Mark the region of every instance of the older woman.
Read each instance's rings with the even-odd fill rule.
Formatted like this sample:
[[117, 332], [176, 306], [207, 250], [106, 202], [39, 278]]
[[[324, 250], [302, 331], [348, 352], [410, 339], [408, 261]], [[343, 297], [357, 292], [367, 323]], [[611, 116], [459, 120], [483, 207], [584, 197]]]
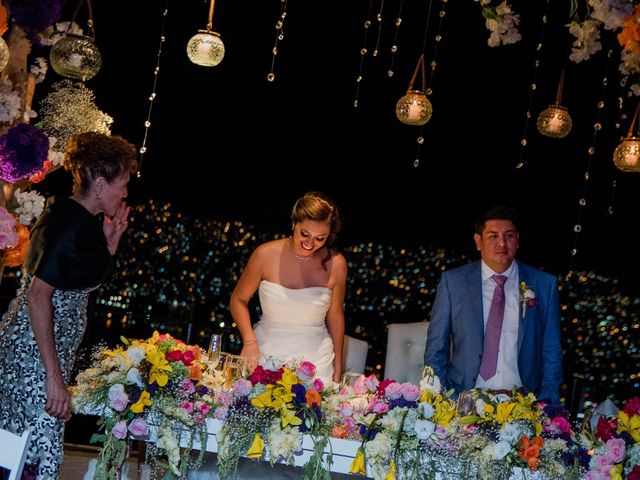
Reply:
[[56, 196], [49, 198], [45, 209], [32, 229], [29, 249], [23, 266], [24, 274], [16, 297], [11, 303], [0, 324], [0, 426], [17, 433], [32, 429], [32, 439], [27, 456], [27, 463], [38, 479], [57, 479], [62, 456], [64, 421], [71, 415], [70, 395], [67, 388], [77, 351], [85, 330], [89, 292], [97, 287], [105, 278], [122, 234], [127, 227], [129, 208], [125, 202], [130, 174], [137, 168], [136, 148], [121, 137], [88, 132], [76, 136], [70, 141], [65, 154], [64, 166], [73, 176], [73, 193], [70, 197]]

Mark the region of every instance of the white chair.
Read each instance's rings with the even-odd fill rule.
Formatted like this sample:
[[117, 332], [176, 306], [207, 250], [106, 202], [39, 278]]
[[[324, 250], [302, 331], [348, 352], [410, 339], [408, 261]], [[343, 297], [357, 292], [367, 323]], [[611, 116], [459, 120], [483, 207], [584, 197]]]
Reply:
[[384, 379], [391, 379], [401, 382], [410, 382], [416, 385], [419, 383], [422, 369], [424, 365], [424, 356], [427, 336], [428, 322], [415, 322], [413, 323], [394, 323], [389, 325], [384, 374]]
[[345, 372], [349, 372], [353, 374], [363, 374], [365, 371], [366, 361], [369, 345], [366, 341], [345, 335], [344, 339], [343, 354]]
[[31, 434], [30, 430], [26, 430], [21, 436], [4, 429], [0, 429], [0, 460], [0, 467], [9, 470], [8, 480], [15, 480], [20, 479], [24, 467], [28, 445], [30, 440]]

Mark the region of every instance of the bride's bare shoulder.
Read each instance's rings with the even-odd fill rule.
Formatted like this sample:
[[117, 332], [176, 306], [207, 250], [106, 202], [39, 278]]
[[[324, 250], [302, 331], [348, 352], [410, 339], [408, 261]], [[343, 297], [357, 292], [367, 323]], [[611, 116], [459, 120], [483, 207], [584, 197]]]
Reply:
[[261, 258], [269, 258], [281, 255], [283, 249], [285, 245], [286, 239], [277, 239], [275, 240], [269, 241], [262, 244], [257, 247], [254, 252], [254, 255]]

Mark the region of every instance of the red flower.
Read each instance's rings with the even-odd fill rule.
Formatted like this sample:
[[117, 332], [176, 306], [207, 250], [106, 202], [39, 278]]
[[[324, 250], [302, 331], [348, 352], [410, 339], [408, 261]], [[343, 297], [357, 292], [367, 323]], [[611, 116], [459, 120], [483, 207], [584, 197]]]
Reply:
[[184, 352], [183, 351], [181, 360], [184, 365], [186, 366], [190, 366], [194, 360], [195, 356], [193, 352], [189, 350], [188, 350]]
[[631, 417], [631, 416], [636, 415], [640, 415], [640, 398], [636, 397], [633, 397], [627, 401], [623, 409], [625, 413]]
[[178, 350], [174, 350], [165, 354], [165, 358], [169, 361], [181, 361], [183, 357], [182, 351]]
[[254, 385], [258, 383], [265, 384], [263, 385], [273, 384], [282, 379], [283, 370], [282, 366], [278, 371], [266, 370], [260, 365], [258, 365], [253, 372], [247, 379]]
[[597, 438], [605, 442], [612, 438], [614, 433], [615, 433], [618, 425], [617, 419], [613, 419], [609, 421], [601, 416], [598, 420], [596, 431], [596, 438]]
[[377, 396], [382, 397], [385, 395], [385, 391], [388, 385], [393, 384], [391, 383], [396, 383], [396, 380], [391, 379], [387, 379], [382, 381], [378, 384], [377, 392]]
[[640, 465], [635, 465], [631, 471], [627, 474], [627, 480], [640, 480]]

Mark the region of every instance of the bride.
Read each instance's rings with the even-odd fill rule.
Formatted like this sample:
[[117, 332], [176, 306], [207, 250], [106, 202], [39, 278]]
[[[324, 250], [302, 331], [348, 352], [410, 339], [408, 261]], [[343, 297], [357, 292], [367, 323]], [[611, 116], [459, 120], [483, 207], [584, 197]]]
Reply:
[[[295, 202], [291, 215], [292, 225], [292, 235], [286, 238], [269, 241], [258, 246], [251, 255], [231, 296], [230, 307], [231, 314], [240, 331], [243, 342], [242, 356], [263, 359], [271, 357], [285, 361], [307, 360], [315, 364], [318, 376], [325, 381], [339, 382], [342, 374], [343, 362], [342, 356], [345, 325], [343, 305], [346, 287], [347, 263], [342, 255], [331, 248], [341, 225], [338, 209], [332, 200], [321, 192], [309, 192]], [[262, 314], [259, 322], [252, 329], [248, 303], [257, 290]]]

